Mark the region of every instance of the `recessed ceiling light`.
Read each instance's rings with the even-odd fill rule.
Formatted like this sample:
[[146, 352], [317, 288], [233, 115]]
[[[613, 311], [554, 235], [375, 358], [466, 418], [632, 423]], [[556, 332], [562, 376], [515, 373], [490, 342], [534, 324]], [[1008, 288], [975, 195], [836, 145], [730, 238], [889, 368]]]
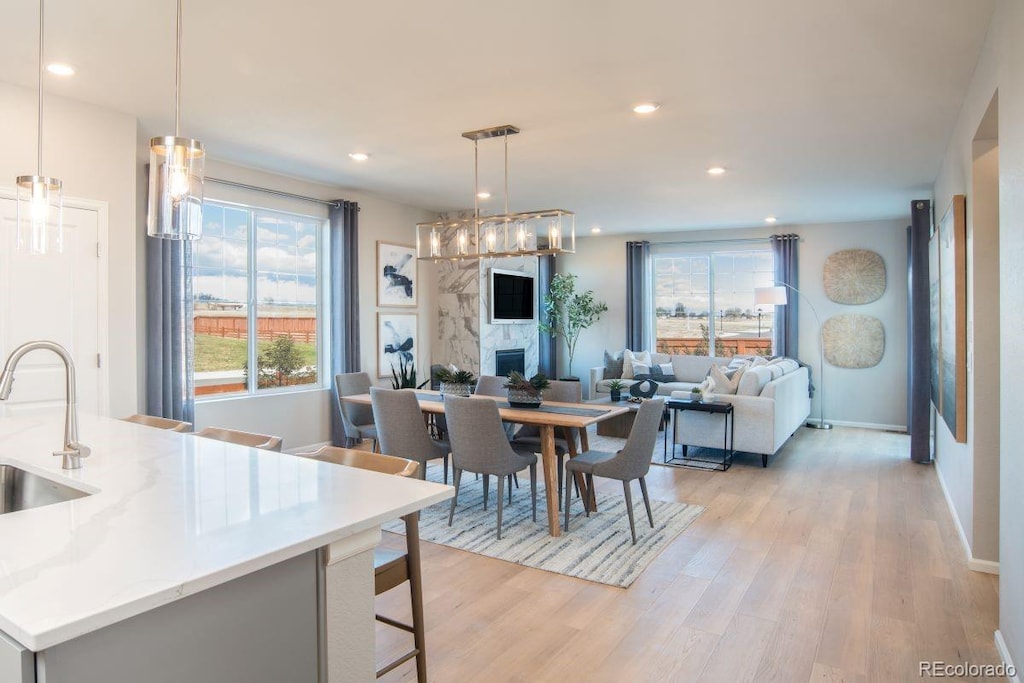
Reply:
[[366, 153], [360, 152], [355, 152], [347, 155], [352, 159], [358, 162], [364, 162], [368, 160], [370, 155]]
[[477, 198], [484, 200], [488, 199], [491, 197], [491, 193], [486, 191], [482, 191], [478, 193], [477, 194]]
[[591, 228], [591, 233], [593, 234], [597, 234], [601, 233], [601, 229], [602, 228], [594, 226], [596, 227]]
[[636, 104], [633, 108], [634, 113], [641, 114], [649, 114], [658, 110], [661, 105], [657, 103], [649, 102]]
[[714, 166], [707, 169], [707, 174], [714, 176], [718, 176], [723, 175], [726, 171], [725, 167], [719, 166]]
[[53, 75], [62, 76], [71, 76], [75, 74], [75, 69], [70, 65], [58, 63], [51, 63], [46, 66], [47, 71]]
[[774, 216], [769, 216], [765, 218], [765, 222], [771, 224], [773, 224], [777, 222], [777, 218]]

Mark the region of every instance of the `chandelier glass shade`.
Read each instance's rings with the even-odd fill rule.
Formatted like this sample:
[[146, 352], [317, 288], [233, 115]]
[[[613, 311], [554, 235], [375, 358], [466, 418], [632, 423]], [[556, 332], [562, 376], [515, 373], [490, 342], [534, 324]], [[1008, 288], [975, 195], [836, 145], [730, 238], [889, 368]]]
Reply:
[[[518, 133], [519, 129], [509, 124], [467, 133], [462, 136], [474, 141], [475, 162], [474, 193], [474, 210], [471, 217], [445, 218], [416, 225], [417, 258], [434, 261], [558, 254], [575, 252], [575, 215], [570, 211], [555, 209], [514, 213], [508, 212], [508, 136]], [[479, 184], [478, 142], [493, 137], [503, 137], [505, 141], [505, 212], [497, 215], [481, 215], [478, 204]]]

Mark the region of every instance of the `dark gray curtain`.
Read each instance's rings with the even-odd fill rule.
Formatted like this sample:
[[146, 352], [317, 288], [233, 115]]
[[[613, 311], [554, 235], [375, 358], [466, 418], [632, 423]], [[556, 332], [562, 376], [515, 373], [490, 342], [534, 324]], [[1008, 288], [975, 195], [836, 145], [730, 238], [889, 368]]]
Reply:
[[[773, 354], [798, 359], [798, 310], [797, 293], [787, 289], [788, 305], [775, 307], [773, 331]], [[798, 277], [798, 250], [799, 236], [794, 234], [770, 235], [770, 241], [774, 257], [774, 278], [776, 283], [786, 285], [799, 290]]]
[[[539, 364], [538, 371], [551, 378], [557, 377], [557, 347], [556, 338], [547, 333], [539, 331]], [[551, 281], [556, 272], [556, 257], [552, 255], [543, 255], [538, 257], [538, 273], [537, 282], [538, 302], [542, 305], [545, 296], [550, 288]]]
[[909, 294], [907, 312], [908, 336], [907, 340], [908, 366], [908, 404], [907, 409], [911, 460], [920, 463], [928, 463], [932, 460], [930, 439], [931, 401], [930, 396], [931, 360], [930, 337], [929, 241], [931, 224], [931, 202], [927, 200], [911, 201], [911, 225], [907, 229], [908, 246], [907, 265]]
[[146, 270], [147, 286], [146, 373], [147, 381], [146, 414], [194, 423], [194, 336], [192, 331], [193, 301], [191, 270], [192, 245], [190, 241], [146, 237]]
[[634, 350], [654, 350], [653, 332], [651, 322], [653, 312], [651, 291], [653, 278], [650, 243], [646, 241], [631, 241], [626, 243], [626, 348]]
[[331, 351], [330, 355], [332, 403], [331, 418], [332, 444], [339, 446], [347, 445], [341, 421], [339, 398], [333, 376], [340, 374], [360, 371], [360, 344], [358, 290], [358, 203], [339, 200], [330, 208], [329, 215], [330, 251], [329, 255], [331, 304]]

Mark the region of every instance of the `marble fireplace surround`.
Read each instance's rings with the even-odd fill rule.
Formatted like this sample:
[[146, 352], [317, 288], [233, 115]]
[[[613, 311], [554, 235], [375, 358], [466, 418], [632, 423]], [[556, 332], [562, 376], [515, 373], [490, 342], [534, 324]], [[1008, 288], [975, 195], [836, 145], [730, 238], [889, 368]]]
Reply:
[[438, 337], [434, 342], [431, 362], [467, 369], [478, 375], [495, 375], [495, 351], [524, 348], [526, 373], [529, 377], [537, 372], [539, 361], [539, 335], [536, 323], [491, 324], [489, 320], [488, 301], [488, 272], [492, 267], [537, 275], [538, 268], [537, 256], [525, 256], [508, 258], [437, 262]]

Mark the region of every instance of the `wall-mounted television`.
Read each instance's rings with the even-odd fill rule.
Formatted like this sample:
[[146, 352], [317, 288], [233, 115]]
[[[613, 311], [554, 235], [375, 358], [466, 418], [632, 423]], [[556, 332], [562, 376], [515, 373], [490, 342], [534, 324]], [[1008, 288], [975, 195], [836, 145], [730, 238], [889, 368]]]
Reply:
[[489, 272], [489, 300], [490, 320], [491, 324], [514, 323], [533, 323], [536, 318], [536, 305], [535, 276], [526, 273], [492, 268]]

